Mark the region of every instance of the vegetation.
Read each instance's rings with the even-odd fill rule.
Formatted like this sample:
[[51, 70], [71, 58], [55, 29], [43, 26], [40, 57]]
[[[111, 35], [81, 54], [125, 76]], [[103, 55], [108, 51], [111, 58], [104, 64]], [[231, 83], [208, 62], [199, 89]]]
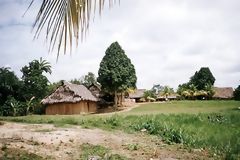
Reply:
[[155, 100], [157, 97], [154, 91], [155, 90], [147, 90], [144, 92], [144, 96], [145, 100], [150, 101], [155, 101]]
[[97, 85], [97, 80], [95, 75], [93, 74], [95, 73], [89, 72], [88, 73], [88, 74], [84, 76], [83, 76], [79, 79], [74, 79], [70, 81], [71, 83], [80, 85], [81, 84], [87, 87], [87, 88], [93, 84]]
[[208, 67], [203, 67], [198, 71], [196, 71], [194, 75], [190, 78], [190, 84], [192, 84], [197, 87], [195, 88], [198, 90], [202, 90], [206, 89], [207, 84], [208, 85], [212, 86], [214, 84], [215, 80], [215, 78]]
[[208, 67], [203, 67], [198, 71], [196, 71], [194, 75], [191, 77], [189, 82], [179, 85], [177, 92], [179, 94], [184, 98], [187, 99], [200, 99], [198, 100], [207, 99], [211, 99], [214, 94], [213, 87], [215, 80], [215, 79], [210, 70]]
[[101, 84], [102, 90], [108, 93], [116, 95], [115, 96], [115, 106], [116, 108], [118, 99], [117, 97], [118, 93], [122, 93], [126, 91], [127, 91], [128, 88], [135, 88], [136, 86], [137, 77], [136, 76], [135, 69], [131, 61], [126, 55], [124, 51], [118, 43], [119, 42], [115, 42], [110, 45], [110, 46], [106, 51], [104, 56], [100, 64], [100, 67], [98, 73], [98, 77], [97, 81]]
[[7, 96], [12, 96], [19, 100], [21, 99], [21, 95], [20, 90], [22, 86], [21, 82], [20, 81], [13, 71], [12, 72], [10, 68], [1, 67], [3, 68], [0, 68], [0, 105], [3, 105], [7, 99], [9, 97]]
[[49, 92], [48, 87], [48, 78], [42, 73], [51, 73], [51, 67], [49, 63], [41, 58], [38, 60], [34, 60], [27, 65], [22, 68], [21, 71], [23, 74], [21, 79], [18, 78], [10, 68], [4, 68], [4, 67], [0, 69], [0, 115], [7, 116], [20, 116], [25, 115], [31, 113], [36, 113], [40, 114], [44, 112], [44, 108], [40, 103], [41, 99], [46, 96]]
[[81, 145], [81, 151], [82, 153], [80, 159], [84, 160], [89, 159], [96, 157], [98, 158], [96, 159], [100, 159], [115, 160], [127, 160], [127, 158], [119, 155], [117, 154], [111, 154], [111, 153], [110, 149], [104, 147], [99, 145], [93, 145], [86, 143]]
[[7, 146], [2, 147], [1, 149], [3, 152], [2, 156], [0, 153], [0, 159], [3, 160], [34, 160], [32, 159], [37, 160], [43, 160], [44, 158], [32, 153], [29, 153], [21, 149], [7, 148]]
[[240, 85], [235, 89], [234, 94], [234, 99], [240, 101]]
[[[144, 129], [147, 134], [156, 135], [162, 138], [165, 142], [170, 144], [175, 143], [180, 143], [192, 148], [202, 148], [216, 154], [230, 159], [239, 158], [240, 154], [239, 150], [240, 144], [240, 113], [238, 109], [240, 103], [236, 101], [178, 101], [173, 103], [151, 104], [141, 106], [132, 110], [132, 111], [114, 115], [112, 116], [99, 116], [95, 115], [83, 116], [38, 116], [16, 117], [2, 117], [0, 120], [9, 120], [18, 122], [39, 123], [52, 123], [57, 125], [62, 124], [62, 125], [66, 124], [79, 125], [86, 128], [93, 127], [101, 128], [109, 130], [121, 130], [132, 133], [140, 132]], [[160, 113], [168, 113], [166, 114], [158, 114]], [[173, 110], [175, 112], [168, 112]], [[168, 114], [170, 113], [176, 113], [174, 114]]]

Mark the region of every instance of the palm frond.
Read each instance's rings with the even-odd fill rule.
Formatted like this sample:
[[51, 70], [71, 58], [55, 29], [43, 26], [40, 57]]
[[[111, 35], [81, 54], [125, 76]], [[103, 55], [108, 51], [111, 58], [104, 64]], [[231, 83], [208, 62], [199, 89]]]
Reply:
[[[33, 26], [36, 30], [34, 38], [38, 38], [42, 32], [45, 27], [46, 33], [46, 39], [49, 43], [49, 49], [50, 53], [57, 45], [57, 57], [58, 57], [61, 49], [63, 49], [65, 55], [67, 51], [67, 46], [71, 47], [70, 48], [70, 53], [74, 42], [78, 46], [79, 39], [83, 40], [89, 28], [89, 23], [97, 7], [100, 15], [104, 7], [105, 0], [42, 0], [42, 3]], [[109, 4], [110, 8], [114, 3], [115, 4], [117, 0], [109, 0]]]

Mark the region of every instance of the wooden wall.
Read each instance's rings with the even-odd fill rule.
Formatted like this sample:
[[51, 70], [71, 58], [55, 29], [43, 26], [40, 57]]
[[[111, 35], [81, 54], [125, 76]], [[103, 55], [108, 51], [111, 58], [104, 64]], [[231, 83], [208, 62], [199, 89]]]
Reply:
[[46, 107], [46, 115], [57, 115], [55, 114], [64, 115], [80, 114], [83, 113], [95, 113], [97, 110], [97, 104], [96, 102], [86, 101], [80, 101], [82, 102], [74, 103], [63, 103], [51, 104]]

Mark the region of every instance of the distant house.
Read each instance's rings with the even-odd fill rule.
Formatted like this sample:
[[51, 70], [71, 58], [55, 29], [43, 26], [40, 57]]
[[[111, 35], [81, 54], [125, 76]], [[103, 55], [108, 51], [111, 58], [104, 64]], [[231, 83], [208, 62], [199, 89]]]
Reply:
[[232, 87], [221, 87], [223, 88], [218, 87], [214, 87], [214, 92], [215, 92], [213, 96], [214, 99], [232, 99], [233, 97], [233, 93], [234, 91]]
[[177, 100], [179, 97], [179, 95], [174, 93], [172, 94], [171, 94], [167, 96], [157, 96], [156, 101], [160, 101], [173, 100]]
[[93, 113], [97, 111], [97, 103], [98, 99], [84, 86], [82, 85], [72, 84], [67, 82], [63, 82], [63, 84], [57, 88], [54, 92], [47, 97], [42, 100], [41, 103], [47, 105], [46, 110], [46, 114], [49, 115], [57, 115], [55, 114], [66, 115], [76, 114], [87, 113]]
[[130, 93], [129, 96], [130, 99], [134, 99], [136, 103], [137, 102], [140, 102], [140, 99], [144, 97], [144, 91], [145, 93], [146, 89], [137, 89], [134, 93]]

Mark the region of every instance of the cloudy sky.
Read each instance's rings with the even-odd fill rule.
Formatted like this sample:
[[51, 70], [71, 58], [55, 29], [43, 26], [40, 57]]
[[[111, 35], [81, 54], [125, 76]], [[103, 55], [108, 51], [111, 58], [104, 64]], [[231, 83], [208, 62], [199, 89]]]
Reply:
[[106, 7], [101, 17], [97, 16], [92, 24], [87, 38], [72, 54], [60, 55], [58, 62], [56, 64], [56, 52], [48, 53], [46, 44], [43, 37], [33, 41], [34, 32], [31, 32], [34, 19], [39, 8], [40, 0], [35, 0], [36, 2], [23, 18], [22, 16], [28, 7], [30, 0], [0, 0], [0, 67], [6, 66], [10, 66], [20, 78], [21, 74], [20, 69], [30, 61], [42, 57], [51, 63], [53, 72], [48, 78], [52, 82], [64, 79], [67, 80], [80, 77], [88, 72], [92, 72], [97, 75], [99, 64], [108, 46], [113, 42], [118, 41], [135, 66], [138, 79], [137, 84], [138, 88], [151, 88], [153, 84], [169, 85], [175, 88], [180, 84], [188, 81], [193, 74], [202, 67], [209, 67], [216, 79], [215, 86], [226, 86], [235, 87], [240, 84], [240, 60], [239, 56], [240, 46], [240, 0], [174, 0], [121, 0], [121, 5], [116, 5], [110, 10]]

